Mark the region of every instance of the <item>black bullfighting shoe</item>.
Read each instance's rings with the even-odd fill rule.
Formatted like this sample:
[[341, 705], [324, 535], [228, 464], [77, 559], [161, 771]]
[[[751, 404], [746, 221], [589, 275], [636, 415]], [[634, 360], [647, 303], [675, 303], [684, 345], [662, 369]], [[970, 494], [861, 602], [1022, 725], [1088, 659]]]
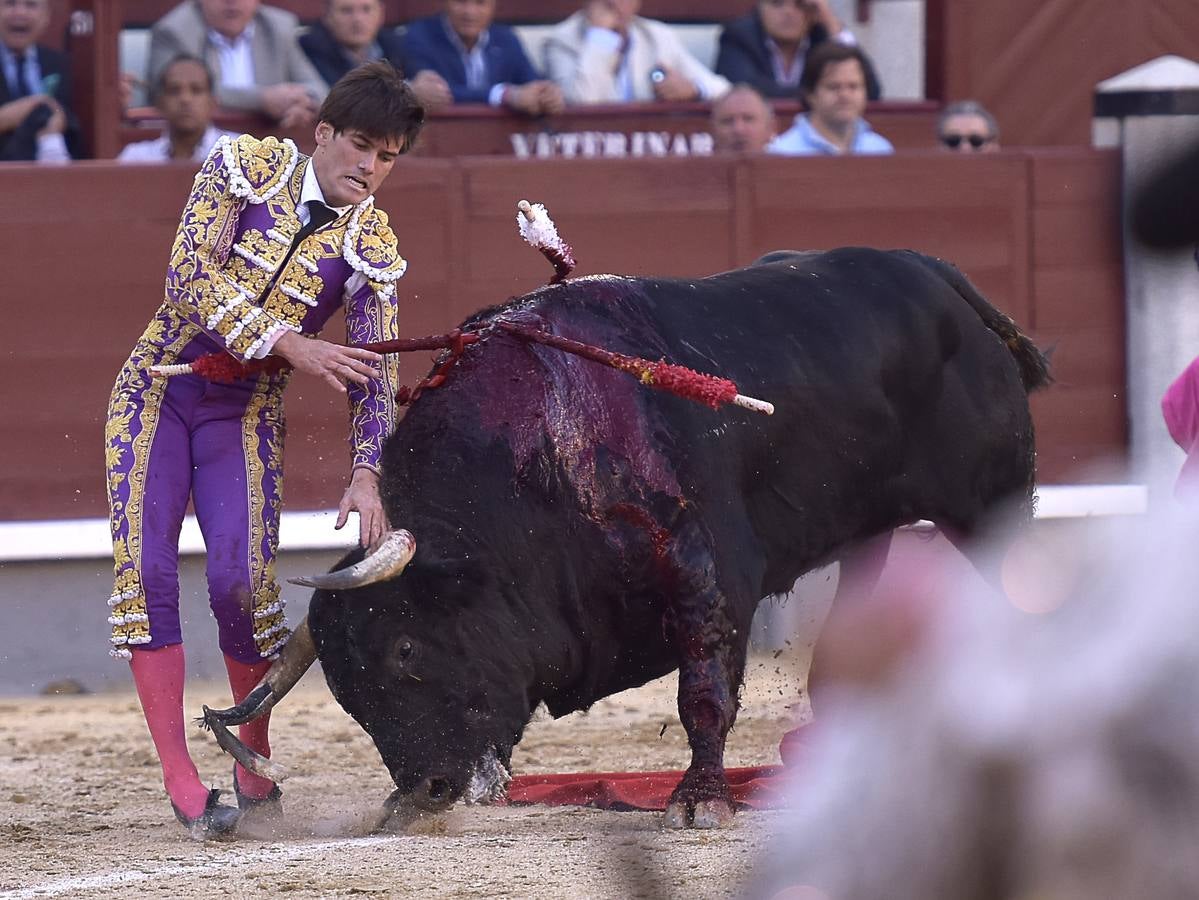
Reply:
[[203, 813], [193, 818], [187, 816], [172, 802], [172, 808], [178, 821], [183, 824], [192, 840], [202, 841], [227, 837], [233, 832], [242, 814], [240, 809], [224, 805], [218, 802], [221, 791], [213, 788], [209, 793]]
[[260, 798], [255, 798], [244, 795], [241, 791], [237, 778], [237, 768], [235, 764], [233, 776], [234, 787], [239, 809], [244, 814], [253, 813], [254, 818], [260, 820], [274, 820], [282, 817], [281, 789], [276, 783], [266, 797]]

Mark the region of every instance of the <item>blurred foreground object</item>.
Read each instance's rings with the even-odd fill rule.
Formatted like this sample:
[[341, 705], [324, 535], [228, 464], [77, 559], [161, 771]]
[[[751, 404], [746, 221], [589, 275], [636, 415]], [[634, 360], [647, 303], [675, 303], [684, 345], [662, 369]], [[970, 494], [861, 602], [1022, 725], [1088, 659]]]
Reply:
[[1130, 213], [1130, 226], [1133, 234], [1141, 241], [1149, 246], [1160, 249], [1177, 249], [1199, 242], [1199, 140], [1158, 166], [1131, 200]]
[[1199, 709], [1193, 702], [1193, 685], [1199, 677], [1199, 651], [1193, 639], [1199, 620], [1194, 594], [1199, 568], [1193, 549], [1199, 521], [1195, 514], [1177, 511], [1165, 516], [1088, 523], [1083, 529], [1053, 532], [1016, 543], [1002, 567], [1008, 600], [994, 590], [947, 589], [939, 621], [931, 623], [926, 639], [888, 679], [843, 686], [840, 696], [826, 695], [806, 765], [795, 785], [797, 811], [749, 896], [776, 897], [801, 888], [838, 900], [1023, 897], [1191, 897], [1199, 875]]

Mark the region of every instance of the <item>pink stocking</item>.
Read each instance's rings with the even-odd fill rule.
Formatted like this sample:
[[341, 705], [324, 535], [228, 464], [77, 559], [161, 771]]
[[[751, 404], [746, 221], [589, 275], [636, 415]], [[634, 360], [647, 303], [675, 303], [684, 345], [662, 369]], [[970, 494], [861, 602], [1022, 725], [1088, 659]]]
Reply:
[[203, 813], [209, 792], [201, 781], [187, 748], [184, 725], [183, 694], [185, 663], [183, 644], [174, 644], [155, 649], [132, 649], [130, 666], [147, 725], [162, 767], [164, 786], [173, 804], [186, 816], [193, 818]]
[[[273, 664], [269, 660], [262, 660], [252, 664], [242, 663], [225, 654], [224, 658], [234, 702], [239, 704], [261, 680]], [[239, 726], [239, 738], [247, 746], [263, 756], [270, 757], [270, 750], [268, 733], [270, 716], [268, 712], [260, 718]], [[253, 774], [237, 763], [236, 774], [238, 787], [244, 796], [256, 799], [265, 798], [275, 786], [269, 779]]]

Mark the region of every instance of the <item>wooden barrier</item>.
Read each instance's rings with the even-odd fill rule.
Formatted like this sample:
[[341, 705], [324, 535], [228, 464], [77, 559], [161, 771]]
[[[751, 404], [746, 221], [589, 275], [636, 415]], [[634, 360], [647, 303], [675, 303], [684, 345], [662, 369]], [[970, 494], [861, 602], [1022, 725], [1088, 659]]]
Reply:
[[[515, 233], [515, 201], [524, 198], [545, 202], [579, 258], [578, 274], [614, 272], [695, 277], [746, 263], [767, 250], [856, 244], [920, 249], [959, 263], [997, 305], [1011, 313], [1043, 344], [1052, 344], [1058, 384], [1034, 399], [1042, 479], [1052, 483], [1100, 478], [1092, 466], [1125, 460], [1126, 442], [1118, 158], [1115, 153], [1075, 150], [964, 157], [929, 152], [884, 158], [623, 160], [404, 159], [379, 194], [379, 205], [390, 212], [411, 269], [399, 284], [403, 332], [412, 336], [444, 331], [471, 312], [545, 283], [551, 269]], [[187, 166], [128, 167], [96, 161], [48, 172], [35, 166], [0, 166], [0, 194], [6, 199], [0, 241], [12, 263], [5, 275], [5, 353], [0, 356], [0, 408], [4, 417], [0, 474], [0, 520], [92, 517], [105, 515], [102, 439], [105, 406], [115, 373], [161, 298], [167, 254], [192, 175]], [[339, 499], [348, 466], [345, 409], [329, 388], [299, 376], [288, 391], [287, 508], [327, 508]], [[410, 353], [401, 366], [408, 383], [426, 372], [429, 357]], [[326, 336], [341, 335], [335, 322]]]

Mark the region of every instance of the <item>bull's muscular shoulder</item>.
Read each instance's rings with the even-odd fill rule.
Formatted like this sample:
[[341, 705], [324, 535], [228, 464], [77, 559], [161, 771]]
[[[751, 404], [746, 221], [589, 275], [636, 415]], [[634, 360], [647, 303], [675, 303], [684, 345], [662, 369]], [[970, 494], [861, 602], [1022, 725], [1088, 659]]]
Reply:
[[359, 215], [357, 225], [352, 224], [344, 246], [343, 256], [352, 267], [373, 282], [387, 286], [403, 275], [407, 265], [406, 260], [399, 254], [397, 237], [389, 225], [387, 214], [370, 203]]
[[219, 145], [229, 180], [229, 189], [232, 194], [251, 203], [264, 203], [285, 187], [301, 157], [294, 143], [289, 139], [279, 140], [273, 137], [258, 139], [250, 135], [242, 135], [236, 138], [221, 137]]

